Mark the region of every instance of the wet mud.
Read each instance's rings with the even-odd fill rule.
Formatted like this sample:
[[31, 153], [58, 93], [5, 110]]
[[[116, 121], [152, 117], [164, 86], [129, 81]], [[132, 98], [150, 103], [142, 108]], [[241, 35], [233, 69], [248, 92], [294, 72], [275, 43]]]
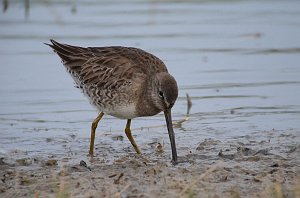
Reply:
[[[179, 164], [175, 166], [170, 163], [170, 153], [164, 149], [165, 145], [158, 143], [150, 143], [149, 149], [142, 155], [136, 155], [131, 147], [128, 152], [120, 153], [114, 153], [114, 147], [102, 148], [98, 143], [96, 155], [93, 159], [87, 157], [85, 150], [71, 156], [68, 152], [62, 155], [42, 156], [32, 156], [27, 153], [16, 150], [6, 154], [0, 153], [0, 197], [123, 197], [299, 197], [300, 150], [299, 137], [299, 131], [281, 131], [271, 130], [226, 140], [211, 138], [203, 139], [193, 148], [179, 148]], [[109, 149], [105, 152], [101, 152], [101, 149]]]

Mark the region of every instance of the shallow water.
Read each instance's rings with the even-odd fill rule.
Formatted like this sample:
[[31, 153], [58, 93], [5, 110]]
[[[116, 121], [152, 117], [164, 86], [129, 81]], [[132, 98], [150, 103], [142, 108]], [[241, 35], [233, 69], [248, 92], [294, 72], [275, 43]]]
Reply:
[[[18, 150], [35, 155], [63, 155], [66, 151], [82, 153], [88, 152], [91, 122], [96, 116], [97, 112], [74, 86], [72, 80], [65, 71], [58, 58], [44, 43], [53, 38], [63, 43], [85, 46], [123, 45], [139, 47], [160, 57], [177, 80], [180, 89], [179, 98], [173, 109], [173, 118], [176, 122], [186, 117], [187, 107], [186, 92], [190, 95], [193, 104], [188, 120], [175, 128], [179, 154], [183, 148], [194, 149], [204, 138], [229, 139], [271, 130], [285, 132], [296, 131], [299, 138], [300, 121], [300, 1], [167, 1], [163, 2], [149, 1], [79, 1], [69, 1], [31, 1], [27, 15], [22, 1], [10, 1], [7, 9], [0, 14], [0, 152], [7, 153]], [[126, 138], [123, 131], [126, 121], [107, 116], [99, 124], [96, 139], [96, 147], [103, 152], [108, 149], [116, 154], [122, 154], [132, 149]], [[153, 142], [162, 142], [167, 145], [166, 150], [170, 152], [168, 137], [163, 114], [152, 117], [135, 119], [132, 123], [133, 133], [143, 152], [149, 152]]]

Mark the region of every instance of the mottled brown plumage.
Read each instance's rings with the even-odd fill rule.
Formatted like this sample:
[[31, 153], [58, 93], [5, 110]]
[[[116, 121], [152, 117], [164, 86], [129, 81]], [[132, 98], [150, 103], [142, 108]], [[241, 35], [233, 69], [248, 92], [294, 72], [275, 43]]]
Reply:
[[89, 99], [92, 104], [102, 113], [93, 121], [90, 154], [93, 155], [93, 135], [99, 121], [104, 113], [120, 118], [128, 120], [125, 132], [137, 152], [140, 153], [139, 149], [132, 138], [130, 130], [130, 123], [132, 118], [144, 116], [151, 116], [163, 111], [165, 114], [172, 147], [172, 161], [177, 162], [177, 156], [171, 116], [171, 109], [177, 99], [178, 91], [176, 80], [169, 74], [165, 65], [160, 59], [153, 55], [138, 48], [117, 46], [105, 47], [87, 47], [87, 48], [61, 44], [51, 39], [52, 44], [48, 44], [61, 59], [63, 64], [71, 75], [77, 85]]

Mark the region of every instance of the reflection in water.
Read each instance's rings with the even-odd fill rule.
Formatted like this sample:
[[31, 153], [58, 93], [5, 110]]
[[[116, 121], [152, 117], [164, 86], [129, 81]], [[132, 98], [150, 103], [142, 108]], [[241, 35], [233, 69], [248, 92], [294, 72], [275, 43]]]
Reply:
[[[4, 0], [2, 4], [3, 8], [0, 19], [0, 116], [0, 149], [5, 150], [20, 148], [37, 153], [48, 153], [53, 150], [62, 152], [63, 148], [57, 148], [57, 143], [50, 142], [45, 146], [37, 149], [36, 142], [43, 142], [54, 137], [61, 141], [75, 134], [81, 140], [78, 148], [84, 149], [89, 138], [89, 124], [97, 113], [77, 89], [72, 88], [72, 80], [65, 72], [58, 59], [42, 44], [52, 38], [65, 43], [83, 46], [123, 45], [142, 48], [162, 58], [178, 82], [180, 95], [173, 109], [173, 115], [179, 147], [196, 145], [201, 139], [209, 137], [227, 138], [275, 128], [281, 130], [293, 129], [299, 131], [300, 107], [299, 81], [300, 43], [300, 2], [296, 1], [255, 2], [245, 1], [216, 1], [212, 2], [182, 1], [153, 2], [149, 1], [87, 1], [12, 1]], [[146, 145], [153, 140], [159, 140], [167, 138], [163, 114], [150, 118], [139, 118], [133, 127], [137, 142]], [[119, 137], [123, 135], [123, 121], [108, 116], [103, 122], [99, 132], [101, 144], [117, 148], [121, 141], [114, 141], [112, 137]], [[190, 112], [191, 100], [194, 106]]]

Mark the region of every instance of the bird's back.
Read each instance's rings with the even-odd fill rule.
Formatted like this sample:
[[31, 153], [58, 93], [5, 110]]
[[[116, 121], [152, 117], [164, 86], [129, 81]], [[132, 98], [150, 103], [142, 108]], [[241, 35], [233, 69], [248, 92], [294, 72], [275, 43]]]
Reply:
[[58, 54], [68, 71], [76, 73], [78, 77], [88, 82], [93, 82], [93, 77], [99, 77], [104, 74], [108, 74], [112, 70], [113, 76], [118, 77], [123, 77], [122, 74], [128, 73], [132, 69], [137, 73], [148, 75], [163, 72], [167, 72], [167, 69], [165, 65], [160, 59], [153, 55], [140, 49], [131, 47], [114, 46], [106, 47], [87, 47], [87, 48], [62, 44], [55, 41], [51, 39], [52, 45], [48, 44]]

